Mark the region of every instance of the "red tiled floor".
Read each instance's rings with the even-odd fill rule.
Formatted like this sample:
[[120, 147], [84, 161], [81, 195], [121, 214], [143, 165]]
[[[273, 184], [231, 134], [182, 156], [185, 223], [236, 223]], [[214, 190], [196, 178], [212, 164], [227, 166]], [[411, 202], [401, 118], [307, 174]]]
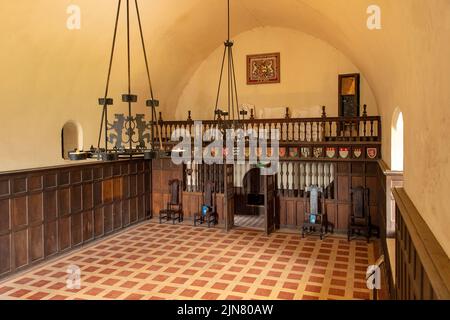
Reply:
[[[0, 298], [53, 299], [59, 300], [68, 299], [206, 299], [210, 300], [221, 299], [366, 299], [370, 298], [369, 290], [365, 287], [365, 273], [368, 263], [373, 261], [373, 246], [359, 241], [348, 242], [342, 238], [331, 236], [322, 241], [314, 237], [302, 239], [298, 234], [275, 234], [267, 236], [254, 231], [240, 230], [224, 233], [219, 228], [203, 229], [183, 225], [155, 224], [150, 222], [138, 226], [118, 235], [111, 237], [54, 262], [43, 265], [36, 270], [5, 281], [0, 287]], [[66, 285], [67, 275], [66, 270], [69, 265], [76, 265], [81, 268], [81, 289], [67, 290]]]

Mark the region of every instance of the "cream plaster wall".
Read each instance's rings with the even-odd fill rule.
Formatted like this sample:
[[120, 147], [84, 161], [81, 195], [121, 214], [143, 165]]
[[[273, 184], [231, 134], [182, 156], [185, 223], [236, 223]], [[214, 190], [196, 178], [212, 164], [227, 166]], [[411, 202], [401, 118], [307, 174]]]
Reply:
[[[272, 26], [300, 31], [322, 40], [339, 50], [362, 72], [373, 91], [384, 124], [383, 137], [383, 159], [390, 164], [390, 125], [395, 107], [403, 111], [405, 127], [405, 189], [446, 251], [450, 255], [450, 210], [445, 200], [450, 192], [450, 153], [447, 140], [450, 123], [450, 0], [271, 0], [233, 0], [233, 37], [259, 27]], [[0, 73], [2, 77], [0, 84], [1, 109], [0, 128], [0, 147], [3, 152], [0, 161], [0, 171], [60, 164], [60, 130], [67, 120], [76, 120], [84, 127], [85, 147], [96, 141], [100, 113], [95, 101], [103, 93], [115, 6], [111, 0], [19, 0], [0, 2]], [[162, 103], [161, 108], [168, 117], [176, 113], [176, 106], [184, 89], [201, 63], [219, 47], [225, 37], [225, 0], [156, 0], [141, 2], [148, 46], [152, 60], [151, 66], [157, 94]], [[82, 11], [82, 30], [70, 31], [65, 28], [67, 6], [72, 3], [79, 5]], [[367, 7], [375, 3], [382, 8], [382, 30], [371, 31], [366, 28]], [[114, 77], [118, 82], [113, 86], [116, 101], [125, 89], [123, 66], [115, 68]], [[141, 101], [146, 98], [143, 68], [134, 69]]]
[[[289, 107], [293, 116], [304, 117], [321, 117], [321, 106], [326, 105], [328, 116], [338, 116], [338, 74], [361, 72], [343, 54], [323, 41], [301, 32], [289, 29], [270, 27], [252, 29], [233, 38], [235, 44], [233, 48], [239, 98], [240, 105], [255, 105], [257, 117], [272, 117], [283, 118], [285, 113], [285, 107]], [[209, 119], [213, 117], [213, 113], [223, 52], [223, 44], [203, 61], [184, 89], [177, 104], [175, 117], [179, 119], [185, 119], [187, 115], [187, 110], [192, 110], [192, 116], [197, 119]], [[280, 52], [281, 58], [281, 84], [246, 85], [246, 58], [247, 54], [266, 53]], [[364, 76], [361, 80], [361, 104], [367, 104], [369, 116], [378, 114], [375, 98]], [[224, 75], [219, 107], [226, 110], [226, 75]]]

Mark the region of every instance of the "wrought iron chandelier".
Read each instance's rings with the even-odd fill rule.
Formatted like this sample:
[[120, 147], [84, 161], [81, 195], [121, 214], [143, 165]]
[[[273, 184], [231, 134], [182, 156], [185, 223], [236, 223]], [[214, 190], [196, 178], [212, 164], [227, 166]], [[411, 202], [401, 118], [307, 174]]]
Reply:
[[[103, 107], [96, 153], [98, 157], [104, 160], [116, 160], [120, 157], [128, 157], [143, 156], [147, 158], [154, 158], [157, 153], [154, 143], [155, 128], [156, 133], [159, 137], [159, 150], [163, 150], [160, 132], [158, 126], [155, 122], [157, 118], [155, 108], [159, 106], [159, 101], [154, 98], [152, 83], [149, 70], [149, 63], [144, 39], [138, 0], [134, 0], [139, 31], [145, 63], [150, 100], [146, 100], [146, 106], [150, 108], [151, 116], [151, 122], [145, 122], [145, 115], [140, 114], [132, 115], [132, 104], [138, 101], [137, 95], [132, 94], [131, 75], [131, 54], [130, 31], [130, 0], [126, 0], [126, 28], [127, 50], [127, 79], [128, 89], [126, 93], [122, 95], [122, 101], [128, 105], [128, 113], [126, 116], [122, 114], [116, 114], [114, 123], [108, 122], [108, 108], [113, 105], [113, 99], [109, 97], [109, 88], [116, 44], [118, 26], [122, 4], [122, 0], [118, 0], [117, 10], [107, 77], [104, 97], [99, 98], [99, 104]], [[101, 140], [104, 133], [104, 148], [101, 148]], [[108, 147], [115, 142], [114, 148]]]
[[[224, 43], [224, 49], [216, 98], [214, 113], [214, 120], [217, 121], [219, 128], [223, 134], [226, 129], [235, 129], [240, 127], [240, 118], [238, 94], [236, 81], [236, 77], [233, 53], [233, 48], [234, 42], [230, 40], [231, 28], [230, 0], [227, 0], [227, 39]], [[219, 103], [224, 73], [226, 73], [227, 83], [227, 106], [226, 110], [219, 109]], [[227, 68], [225, 72], [225, 65], [227, 65]]]

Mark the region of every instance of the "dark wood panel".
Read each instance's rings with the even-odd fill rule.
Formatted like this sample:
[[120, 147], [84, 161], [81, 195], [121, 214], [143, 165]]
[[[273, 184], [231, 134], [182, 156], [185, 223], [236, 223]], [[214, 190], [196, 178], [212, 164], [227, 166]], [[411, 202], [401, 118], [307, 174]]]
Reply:
[[0, 235], [0, 275], [9, 273], [11, 270], [11, 234], [7, 234], [3, 235]]
[[59, 221], [55, 220], [45, 224], [44, 231], [44, 240], [45, 238], [44, 248], [45, 256], [50, 256], [58, 252], [58, 222]]
[[40, 193], [38, 194], [30, 195], [28, 198], [28, 219], [29, 224], [34, 224], [39, 223], [43, 221], [43, 195], [44, 194]]
[[58, 232], [58, 246], [59, 250], [63, 251], [70, 248], [71, 244], [71, 220], [70, 216], [64, 216], [66, 217], [62, 217], [59, 219]]
[[43, 203], [44, 217], [47, 221], [56, 219], [57, 217], [57, 193], [56, 189], [51, 191], [45, 191], [43, 194]]
[[14, 265], [16, 269], [27, 265], [29, 261], [28, 260], [28, 230], [26, 229], [13, 233], [13, 237], [14, 257], [15, 257], [14, 261]]
[[30, 241], [29, 242], [30, 252], [30, 256], [31, 262], [36, 262], [34, 261], [40, 260], [44, 258], [44, 246], [43, 241], [44, 233], [43, 235], [44, 230], [43, 225], [39, 225], [34, 227], [30, 227], [29, 232]]
[[12, 214], [13, 228], [15, 229], [26, 226], [27, 224], [27, 198], [28, 197], [24, 196], [22, 197], [13, 199], [13, 207]]
[[94, 215], [93, 211], [87, 211], [82, 214], [83, 232], [82, 231], [83, 241], [84, 243], [87, 242], [91, 241], [94, 237]]
[[3, 199], [5, 200], [0, 200], [0, 234], [9, 231], [11, 227], [10, 201], [12, 201], [9, 199]]

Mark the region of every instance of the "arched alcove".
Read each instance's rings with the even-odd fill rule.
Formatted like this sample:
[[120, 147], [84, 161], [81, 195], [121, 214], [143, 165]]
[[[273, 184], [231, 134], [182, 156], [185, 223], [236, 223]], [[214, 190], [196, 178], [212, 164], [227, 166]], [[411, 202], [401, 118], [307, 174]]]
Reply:
[[68, 154], [69, 151], [78, 150], [83, 150], [83, 133], [82, 128], [80, 124], [74, 121], [67, 121], [64, 125], [61, 131], [61, 141], [62, 159], [69, 159]]
[[404, 161], [404, 124], [403, 115], [400, 109], [398, 107], [394, 112], [392, 121], [391, 132], [391, 170], [396, 171], [403, 171]]

